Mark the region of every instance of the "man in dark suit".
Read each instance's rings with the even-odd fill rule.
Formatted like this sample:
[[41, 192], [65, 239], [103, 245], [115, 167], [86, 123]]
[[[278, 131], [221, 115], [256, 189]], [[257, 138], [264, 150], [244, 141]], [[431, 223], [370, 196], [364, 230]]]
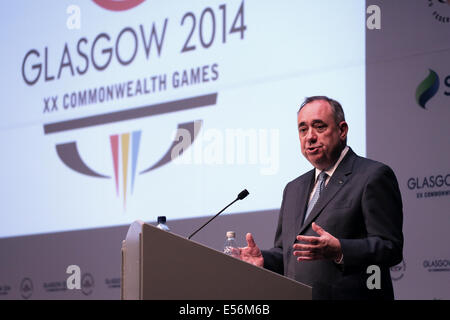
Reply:
[[381, 163], [357, 156], [346, 144], [348, 128], [341, 105], [336, 101], [324, 96], [308, 97], [298, 111], [298, 128], [302, 153], [315, 168], [288, 183], [284, 191], [273, 248], [261, 251], [256, 245], [251, 234], [246, 235], [248, 246], [240, 249], [240, 256], [243, 260], [279, 273], [313, 287], [313, 299], [393, 299], [394, 297], [389, 268], [399, 263], [402, 259], [403, 240], [402, 227], [403, 214], [401, 196], [395, 175], [389, 167]]

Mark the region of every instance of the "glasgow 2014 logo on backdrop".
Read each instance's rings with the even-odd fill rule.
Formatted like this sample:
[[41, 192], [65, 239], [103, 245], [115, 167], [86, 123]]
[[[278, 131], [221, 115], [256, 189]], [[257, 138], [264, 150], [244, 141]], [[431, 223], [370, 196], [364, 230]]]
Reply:
[[[217, 93], [202, 95], [163, 103], [107, 113], [81, 118], [44, 124], [44, 134], [50, 134], [84, 128], [92, 127], [154, 116], [196, 108], [212, 106], [217, 103]], [[113, 172], [117, 196], [119, 196], [119, 185], [122, 184], [124, 209], [126, 204], [128, 185], [127, 181], [131, 181], [130, 189], [132, 194], [137, 170], [138, 157], [141, 141], [141, 129], [130, 132], [109, 135], [109, 139], [113, 166]], [[193, 144], [202, 126], [203, 120], [195, 120], [177, 124], [176, 134], [171, 145], [158, 161], [138, 173], [144, 174], [164, 166], [183, 154], [186, 149]], [[90, 177], [111, 179], [111, 175], [101, 173], [93, 169], [84, 161], [79, 152], [76, 140], [62, 143], [56, 144], [56, 151], [61, 161], [68, 167], [76, 172]], [[185, 136], [191, 137], [190, 141], [183, 141]], [[181, 143], [185, 148], [179, 149]]]
[[105, 9], [113, 11], [123, 11], [131, 9], [137, 6], [146, 0], [93, 0], [94, 3]]

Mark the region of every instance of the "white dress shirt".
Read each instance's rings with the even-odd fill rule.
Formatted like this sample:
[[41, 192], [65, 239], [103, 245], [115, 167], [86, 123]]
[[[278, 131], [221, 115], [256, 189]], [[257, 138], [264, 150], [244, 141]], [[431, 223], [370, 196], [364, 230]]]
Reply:
[[[328, 176], [325, 182], [325, 187], [329, 181], [329, 180], [342, 160], [346, 154], [348, 152], [349, 148], [347, 145], [341, 152], [341, 154], [337, 161], [336, 162], [330, 169], [326, 170], [324, 170], [325, 172]], [[317, 187], [317, 179], [319, 175], [321, 172], [322, 171], [316, 168], [315, 171], [315, 184], [313, 189], [310, 194], [309, 201], [310, 201]]]

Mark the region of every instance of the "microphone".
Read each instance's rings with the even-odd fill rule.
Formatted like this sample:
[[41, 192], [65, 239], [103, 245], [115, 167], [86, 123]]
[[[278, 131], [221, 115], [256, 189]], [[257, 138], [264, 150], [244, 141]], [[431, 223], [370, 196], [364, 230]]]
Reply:
[[191, 234], [188, 238], [189, 240], [193, 236], [209, 223], [214, 219], [221, 213], [226, 209], [237, 201], [243, 199], [249, 195], [249, 193], [245, 188], [244, 190], [240, 192], [235, 200], [229, 204], [214, 216], [204, 224], [198, 229]]

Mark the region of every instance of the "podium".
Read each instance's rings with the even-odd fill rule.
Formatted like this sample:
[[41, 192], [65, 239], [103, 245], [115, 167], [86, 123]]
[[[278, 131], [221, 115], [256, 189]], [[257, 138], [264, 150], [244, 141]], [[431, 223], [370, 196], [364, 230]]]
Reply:
[[312, 288], [268, 270], [253, 265], [172, 233], [162, 230], [138, 220], [132, 223], [122, 244], [121, 299], [130, 300], [310, 300], [312, 296]]

